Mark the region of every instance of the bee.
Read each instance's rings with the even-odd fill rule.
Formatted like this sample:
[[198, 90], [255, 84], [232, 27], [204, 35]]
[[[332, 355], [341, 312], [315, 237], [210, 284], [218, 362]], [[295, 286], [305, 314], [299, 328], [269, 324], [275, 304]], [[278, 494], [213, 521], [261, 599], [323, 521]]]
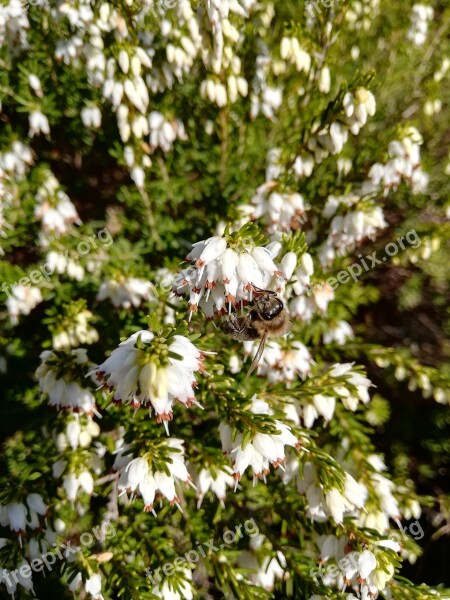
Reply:
[[249, 312], [245, 315], [238, 317], [233, 313], [229, 315], [226, 320], [222, 323], [222, 330], [233, 339], [244, 341], [249, 341], [260, 340], [260, 344], [245, 378], [249, 377], [256, 367], [262, 355], [267, 338], [272, 337], [280, 337], [286, 334], [291, 330], [292, 322], [283, 302], [274, 291], [260, 289], [253, 286], [253, 291], [254, 305]]

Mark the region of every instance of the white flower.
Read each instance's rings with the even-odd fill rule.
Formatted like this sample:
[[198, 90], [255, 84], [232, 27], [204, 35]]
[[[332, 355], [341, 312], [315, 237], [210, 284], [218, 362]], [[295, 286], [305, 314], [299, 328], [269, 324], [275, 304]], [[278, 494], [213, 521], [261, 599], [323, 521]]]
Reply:
[[79, 487], [79, 482], [77, 477], [75, 473], [69, 473], [64, 479], [63, 484], [63, 488], [66, 494], [69, 501], [74, 502], [76, 498]]
[[[179, 335], [173, 335], [162, 341], [158, 338], [154, 341], [154, 334], [149, 331], [138, 331], [116, 348], [107, 360], [96, 369], [98, 378], [106, 389], [114, 390], [113, 402], [131, 403], [135, 409], [144, 406], [155, 409], [157, 422], [164, 422], [167, 430], [167, 421], [172, 419], [172, 406], [175, 400], [189, 406], [196, 403], [193, 387], [195, 383], [195, 372], [203, 372], [204, 355], [186, 338]], [[167, 364], [158, 364], [157, 359], [152, 360], [154, 351], [161, 347], [161, 343], [167, 356]], [[169, 353], [177, 354], [179, 358], [171, 357]]]
[[319, 415], [323, 416], [325, 422], [329, 422], [332, 418], [334, 414], [335, 406], [336, 401], [334, 397], [325, 396], [321, 394], [315, 394], [313, 397], [313, 403]]
[[140, 278], [130, 277], [131, 278], [109, 279], [102, 282], [97, 296], [97, 301], [102, 301], [109, 298], [115, 307], [129, 308], [132, 306], [138, 308], [143, 301], [151, 301], [154, 297], [154, 287], [151, 282]]
[[243, 301], [247, 301], [252, 298], [254, 287], [265, 288], [273, 277], [283, 276], [274, 263], [268, 248], [259, 247], [248, 237], [243, 237], [240, 244], [233, 241], [233, 233], [229, 243], [227, 236], [214, 236], [204, 241], [198, 242], [193, 245], [193, 249], [187, 256], [187, 260], [192, 261], [192, 266], [184, 270], [176, 276], [173, 291], [178, 295], [188, 292], [190, 296], [189, 301], [190, 312], [197, 312], [199, 305], [208, 317], [212, 316], [215, 311], [225, 315], [227, 309], [226, 305], [236, 305]]
[[137, 187], [141, 189], [144, 187], [145, 179], [145, 173], [141, 166], [134, 166], [130, 171], [130, 176], [133, 181]]
[[297, 265], [297, 255], [293, 252], [289, 250], [284, 256], [280, 264], [280, 270], [283, 274], [284, 278], [287, 280], [291, 279]]
[[145, 456], [133, 459], [120, 469], [119, 488], [120, 494], [129, 493], [138, 493], [144, 500], [144, 512], [154, 512], [154, 500], [157, 493], [163, 496], [173, 505], [179, 506], [179, 499], [176, 493], [175, 485], [179, 480], [186, 484], [191, 484], [191, 479], [184, 462], [184, 452], [183, 441], [175, 438], [169, 438], [165, 444], [167, 448], [167, 458], [172, 462], [165, 462], [170, 474], [154, 470]]
[[41, 84], [39, 77], [34, 74], [29, 74], [28, 79], [29, 84], [38, 97], [42, 97], [43, 95]]
[[283, 381], [292, 382], [298, 376], [305, 378], [311, 371], [312, 358], [307, 348], [300, 342], [295, 340], [289, 342], [288, 347], [283, 347], [279, 344], [273, 341], [266, 345], [257, 370], [258, 375], [267, 377], [269, 381], [275, 383]]
[[368, 550], [364, 550], [364, 551], [360, 553], [358, 563], [361, 580], [362, 579], [366, 580], [368, 577], [377, 566], [377, 562], [375, 557], [373, 553]]
[[281, 551], [277, 551], [276, 557], [272, 558], [269, 556], [265, 557], [260, 569], [256, 574], [251, 576], [251, 579], [258, 585], [269, 591], [274, 590], [275, 580], [278, 579], [283, 579], [286, 567], [286, 561], [285, 557]]
[[33, 137], [42, 133], [45, 135], [49, 135], [50, 131], [50, 128], [47, 117], [40, 111], [36, 110], [30, 113], [29, 118], [29, 137]]
[[[62, 378], [57, 378], [58, 372], [58, 363], [61, 359], [57, 355], [50, 351], [45, 351], [40, 354], [41, 364], [36, 371], [36, 376], [39, 381], [40, 390], [42, 395], [47, 395], [49, 405], [64, 410], [70, 410], [76, 413], [82, 412], [88, 415], [94, 414], [99, 415], [96, 409], [95, 399], [90, 390], [82, 387], [79, 382], [70, 379], [70, 377], [62, 375]], [[80, 349], [76, 349], [65, 355], [66, 361], [69, 356], [73, 362], [74, 367], [78, 370], [80, 365], [88, 366], [88, 361], [85, 350]]]
[[198, 500], [197, 507], [200, 508], [204, 497], [208, 492], [210, 490], [217, 496], [223, 508], [225, 506], [224, 502], [226, 495], [226, 488], [234, 486], [234, 482], [230, 468], [226, 466], [222, 466], [220, 467], [214, 466], [214, 468], [203, 468], [197, 473], [195, 470], [194, 478], [194, 482], [197, 489], [197, 496]]
[[127, 474], [127, 487], [130, 491], [134, 492], [140, 483], [144, 481], [147, 477], [149, 473], [149, 466], [147, 460], [142, 458], [137, 458], [132, 460], [126, 467], [125, 470]]
[[[219, 429], [223, 452], [231, 455], [233, 475], [237, 483], [241, 478], [247, 467], [252, 466], [255, 482], [257, 478], [265, 478], [269, 471], [270, 464], [276, 468], [286, 461], [285, 446], [298, 447], [299, 441], [292, 433], [290, 427], [275, 419], [273, 423], [279, 433], [275, 434], [256, 433], [250, 441], [243, 445], [243, 433], [238, 433], [235, 440], [231, 440], [231, 427], [224, 423], [220, 424]], [[256, 414], [269, 414], [270, 410], [267, 403], [258, 399], [254, 396], [251, 401], [250, 411]]]
[[96, 129], [100, 128], [101, 124], [102, 117], [100, 109], [96, 106], [85, 106], [81, 111], [81, 118], [83, 123], [86, 128], [90, 128], [91, 127]]
[[22, 535], [25, 533], [26, 525], [27, 511], [25, 505], [21, 503], [11, 503], [6, 506], [7, 512], [7, 516], [9, 524], [11, 531], [14, 531]]
[[434, 12], [433, 7], [422, 4], [414, 4], [412, 8], [411, 17], [411, 26], [407, 34], [407, 38], [413, 42], [417, 46], [422, 46], [425, 42], [427, 38], [428, 28], [428, 23], [433, 20]]
[[333, 290], [331, 286], [327, 283], [319, 286], [315, 286], [313, 290], [313, 298], [315, 302], [316, 306], [320, 311], [320, 312], [325, 313], [327, 310], [329, 302], [333, 300], [335, 295]]
[[91, 496], [93, 492], [94, 486], [94, 481], [92, 476], [90, 472], [86, 470], [83, 470], [78, 476], [78, 482], [80, 486], [87, 494]]
[[179, 120], [171, 121], [165, 119], [164, 115], [156, 111], [150, 113], [148, 120], [148, 124], [150, 131], [150, 145], [153, 150], [159, 147], [165, 152], [171, 150], [173, 144], [176, 139], [186, 140], [187, 137], [183, 123]]
[[42, 516], [45, 516], [47, 512], [47, 507], [43, 500], [41, 495], [36, 493], [28, 494], [26, 501], [30, 510], [31, 510]]
[[41, 292], [39, 288], [34, 286], [27, 287], [17, 284], [11, 288], [5, 303], [11, 320], [13, 325], [17, 324], [19, 315], [27, 315], [43, 300]]
[[[27, 560], [23, 559], [18, 565], [15, 573], [17, 577], [18, 581], [23, 588], [28, 591], [32, 591], [34, 596], [33, 586], [33, 582], [31, 572], [31, 568]], [[28, 576], [24, 576], [21, 572], [22, 567], [28, 567], [30, 570]]]
[[95, 572], [90, 578], [86, 580], [85, 585], [85, 589], [86, 593], [90, 594], [94, 600], [103, 600], [103, 597], [101, 593], [102, 582], [101, 579], [101, 575]]
[[345, 321], [338, 321], [335, 325], [329, 326], [323, 335], [323, 343], [327, 345], [335, 342], [339, 345], [344, 345], [348, 339], [352, 339], [354, 336], [353, 331], [350, 325]]
[[331, 80], [330, 69], [326, 66], [324, 66], [321, 70], [320, 72], [318, 84], [320, 92], [327, 94], [330, 90], [331, 86]]

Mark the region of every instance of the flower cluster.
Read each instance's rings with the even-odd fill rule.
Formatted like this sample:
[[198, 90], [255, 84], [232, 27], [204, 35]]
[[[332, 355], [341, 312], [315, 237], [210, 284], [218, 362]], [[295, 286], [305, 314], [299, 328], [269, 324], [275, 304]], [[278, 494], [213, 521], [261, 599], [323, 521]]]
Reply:
[[73, 223], [80, 224], [81, 222], [77, 212], [73, 204], [65, 192], [61, 189], [58, 181], [50, 171], [45, 180], [38, 190], [36, 196], [36, 200], [35, 217], [42, 222], [42, 229], [41, 242], [44, 247], [48, 246], [50, 236], [54, 235], [58, 236], [66, 234]]
[[100, 573], [93, 573], [83, 584], [82, 576], [79, 572], [72, 580], [68, 587], [69, 590], [74, 593], [83, 585], [85, 593], [90, 595], [93, 600], [105, 600], [101, 592], [102, 586], [102, 579]]
[[322, 215], [327, 218], [332, 218], [327, 239], [320, 249], [319, 256], [322, 265], [327, 266], [332, 264], [336, 256], [345, 256], [367, 237], [373, 239], [379, 230], [387, 227], [382, 208], [378, 206], [370, 206], [365, 211], [358, 208], [361, 199], [359, 195], [353, 194], [347, 194], [343, 196], [329, 196]]
[[274, 233], [278, 231], [295, 231], [305, 222], [305, 204], [303, 196], [297, 192], [291, 193], [284, 193], [277, 191], [276, 182], [270, 181], [261, 185], [256, 191], [256, 193], [252, 200], [253, 207], [249, 207], [244, 206], [243, 209], [248, 215], [251, 220], [262, 219], [267, 223], [269, 232]]
[[28, 315], [43, 300], [41, 292], [39, 288], [35, 286], [27, 287], [16, 283], [11, 289], [6, 300], [6, 305], [11, 321], [13, 325], [17, 324], [19, 320], [19, 315]]
[[222, 506], [225, 507], [224, 501], [226, 497], [226, 488], [234, 486], [234, 480], [230, 468], [224, 465], [220, 467], [214, 464], [209, 467], [204, 467], [198, 470], [192, 465], [189, 468], [190, 473], [191, 472], [195, 486], [197, 490], [198, 507], [199, 509], [206, 494], [211, 490], [219, 500]]
[[84, 268], [75, 260], [66, 255], [53, 250], [47, 253], [46, 259], [47, 269], [53, 273], [66, 274], [68, 278], [73, 279], [78, 281], [82, 281], [85, 274]]
[[101, 459], [105, 449], [98, 442], [93, 446], [91, 442], [100, 435], [100, 428], [91, 416], [87, 416], [76, 414], [67, 417], [63, 423], [63, 428], [58, 427], [53, 430], [52, 435], [56, 448], [61, 457], [51, 466], [54, 479], [62, 479], [62, 489], [68, 501], [73, 504], [78, 500], [77, 510], [82, 513], [84, 509], [81, 499], [83, 495], [92, 496], [94, 489], [94, 478], [102, 474], [103, 464]]
[[157, 111], [153, 111], [149, 116], [150, 145], [153, 150], [159, 147], [165, 152], [169, 152], [172, 147], [173, 143], [177, 138], [186, 141], [187, 137], [183, 123], [179, 120], [171, 121], [165, 119], [164, 115]]
[[91, 344], [99, 340], [98, 331], [90, 325], [90, 321], [94, 318], [90, 310], [82, 309], [69, 319], [64, 319], [58, 329], [52, 336], [52, 342], [54, 350], [67, 350], [71, 348], [75, 348], [83, 344]]
[[269, 542], [265, 536], [258, 534], [250, 540], [250, 551], [244, 551], [240, 553], [237, 562], [241, 568], [249, 571], [249, 579], [254, 585], [259, 586], [269, 591], [273, 591], [277, 579], [288, 578], [286, 557], [281, 551], [273, 552], [268, 556], [264, 556], [261, 561], [258, 557], [258, 553], [263, 546], [268, 546]]
[[127, 309], [134, 307], [139, 307], [142, 301], [148, 301], [152, 299], [153, 295], [153, 286], [151, 282], [146, 280], [134, 277], [126, 278], [122, 277], [119, 279], [107, 279], [101, 283], [97, 297], [97, 301], [102, 301], [108, 298], [115, 307], [121, 307]]
[[[225, 422], [220, 423], [219, 430], [223, 452], [232, 457], [232, 471], [237, 485], [248, 466], [252, 468], [254, 476], [254, 482], [260, 478], [265, 479], [270, 470], [270, 465], [276, 468], [286, 462], [285, 446], [299, 447], [300, 441], [291, 433], [291, 428], [278, 420], [273, 420], [273, 425], [277, 432], [271, 434], [258, 432], [253, 435], [250, 440], [245, 442], [243, 433], [239, 432], [233, 438], [233, 428]], [[254, 396], [251, 401], [250, 412], [256, 415], [270, 415], [271, 411], [268, 404]]]
[[374, 95], [367, 88], [360, 87], [355, 90], [354, 93], [350, 91], [346, 93], [342, 101], [342, 112], [336, 121], [318, 130], [317, 132], [313, 130], [313, 134], [308, 141], [307, 146], [308, 151], [307, 156], [313, 158], [316, 164], [322, 163], [328, 156], [333, 155], [340, 154], [348, 140], [350, 131], [353, 135], [358, 135], [361, 129], [366, 123], [369, 117], [374, 116], [376, 109], [376, 101]]
[[41, 394], [48, 397], [48, 404], [59, 410], [83, 413], [90, 416], [95, 415], [100, 416], [96, 408], [95, 399], [91, 391], [80, 384], [85, 377], [90, 364], [85, 349], [74, 349], [69, 352], [45, 350], [40, 354], [41, 364], [36, 371], [36, 377], [39, 382]]
[[407, 34], [407, 38], [413, 42], [417, 46], [423, 46], [427, 38], [428, 28], [429, 22], [433, 20], [434, 12], [433, 8], [431, 6], [422, 4], [414, 4], [412, 8], [411, 17], [411, 27]]
[[345, 18], [351, 29], [369, 31], [372, 26], [374, 20], [379, 12], [380, 0], [363, 0], [350, 6], [348, 11], [345, 12]]
[[189, 292], [189, 309], [191, 313], [197, 312], [200, 307], [207, 317], [212, 317], [215, 313], [224, 314], [234, 306], [247, 302], [252, 299], [254, 287], [265, 289], [273, 277], [278, 278], [284, 276], [274, 262], [274, 251], [280, 250], [278, 244], [266, 247], [256, 245], [251, 237], [246, 237], [242, 230], [236, 234], [215, 236], [193, 245], [193, 250], [187, 255], [186, 260], [192, 262], [192, 266], [182, 271], [176, 278], [173, 290], [178, 296]]
[[160, 584], [153, 587], [152, 592], [153, 595], [164, 600], [192, 600], [194, 596], [194, 589], [192, 583], [192, 571], [188, 568], [180, 568], [176, 570], [177, 578], [176, 584], [169, 578], [163, 580]]
[[[257, 374], [267, 378], [269, 382], [276, 383], [284, 381], [288, 383], [293, 381], [299, 376], [303, 378], [307, 376], [311, 370], [312, 357], [305, 345], [296, 340], [290, 341], [285, 346], [273, 341], [266, 345], [260, 362], [257, 368]], [[253, 342], [246, 342], [247, 350], [253, 348]]]
[[26, 537], [26, 531], [27, 527], [32, 530], [36, 530], [42, 527], [41, 518], [47, 516], [48, 507], [44, 502], [41, 495], [36, 493], [30, 493], [26, 498], [26, 503], [12, 502], [6, 505], [0, 505], [0, 524], [4, 527], [8, 527], [20, 537]]
[[[141, 457], [135, 458], [126, 454], [126, 448], [119, 454], [113, 467], [117, 469], [120, 465], [119, 494], [131, 493], [140, 495], [144, 502], [144, 511], [155, 514], [154, 507], [155, 498], [166, 498], [171, 505], [175, 505], [181, 510], [179, 497], [177, 495], [175, 486], [178, 481], [191, 485], [191, 478], [184, 462], [184, 454], [183, 439], [169, 438], [161, 448], [165, 453], [163, 459], [159, 455], [155, 458], [150, 451]], [[164, 467], [158, 467], [158, 460], [164, 460]]]
[[[359, 598], [375, 598], [385, 589], [388, 582], [394, 575], [394, 563], [389, 560], [386, 550], [390, 550], [398, 553], [400, 548], [398, 543], [388, 540], [373, 545], [370, 550], [366, 548], [359, 552], [348, 552], [348, 548], [351, 545], [345, 535], [339, 538], [333, 535], [318, 536], [317, 545], [320, 550], [321, 569], [323, 573], [322, 578], [324, 585], [344, 591], [348, 586], [354, 593], [346, 595], [348, 600]], [[314, 600], [320, 596], [314, 596], [309, 600]]]
[[332, 366], [329, 375], [332, 378], [337, 378], [342, 383], [346, 383], [348, 386], [338, 384], [334, 388], [335, 393], [340, 397], [345, 408], [354, 412], [357, 408], [360, 401], [366, 404], [370, 399], [368, 389], [373, 385], [370, 380], [355, 369], [353, 363], [339, 363]]
[[53, 434], [55, 442], [55, 446], [60, 453], [64, 453], [69, 447], [73, 450], [80, 448], [86, 448], [90, 446], [93, 439], [99, 436], [100, 432], [99, 425], [89, 417], [84, 419], [75, 413], [73, 418], [68, 419], [65, 425], [64, 431], [57, 433], [56, 430]]
[[162, 423], [168, 428], [167, 422], [173, 419], [172, 408], [175, 400], [189, 407], [198, 403], [194, 396], [195, 372], [203, 372], [204, 353], [198, 350], [186, 337], [169, 332], [167, 338], [147, 330], [137, 331], [112, 352], [110, 357], [96, 369], [97, 377], [104, 389], [114, 391], [112, 402], [129, 404], [136, 409], [142, 406], [148, 407], [150, 412], [154, 409], [157, 422]]
[[378, 163], [374, 164], [369, 173], [370, 182], [367, 182], [363, 187], [363, 191], [368, 192], [382, 190], [386, 196], [391, 189], [396, 189], [403, 179], [410, 188], [413, 194], [422, 193], [427, 189], [429, 176], [422, 170], [421, 166], [420, 147], [423, 142], [423, 138], [417, 129], [413, 127], [409, 127], [405, 132], [401, 140], [395, 140], [390, 143], [389, 148], [390, 159], [385, 165]]
[[338, 345], [345, 345], [346, 341], [350, 339], [353, 339], [354, 335], [353, 330], [350, 324], [345, 321], [341, 320], [334, 323], [331, 323], [326, 330], [323, 335], [323, 343], [327, 345], [328, 344], [336, 343]]
[[286, 465], [286, 469], [282, 476], [285, 484], [295, 479], [298, 492], [306, 497], [307, 503], [307, 515], [314, 521], [322, 521], [332, 517], [337, 524], [342, 523], [345, 515], [357, 513], [364, 505], [367, 497], [367, 491], [365, 487], [357, 482], [350, 474], [346, 473], [343, 492], [338, 487], [327, 490], [319, 483], [315, 466], [309, 462], [303, 463], [303, 476], [299, 476], [299, 462], [297, 458], [291, 458]]

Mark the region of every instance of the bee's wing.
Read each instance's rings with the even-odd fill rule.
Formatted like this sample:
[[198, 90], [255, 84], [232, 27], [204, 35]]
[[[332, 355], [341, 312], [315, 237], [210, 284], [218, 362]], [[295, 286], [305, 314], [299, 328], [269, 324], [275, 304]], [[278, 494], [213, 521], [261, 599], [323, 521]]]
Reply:
[[266, 332], [262, 337], [257, 351], [250, 367], [247, 373], [246, 378], [248, 378], [252, 373], [258, 364], [264, 350], [266, 340], [267, 336]]

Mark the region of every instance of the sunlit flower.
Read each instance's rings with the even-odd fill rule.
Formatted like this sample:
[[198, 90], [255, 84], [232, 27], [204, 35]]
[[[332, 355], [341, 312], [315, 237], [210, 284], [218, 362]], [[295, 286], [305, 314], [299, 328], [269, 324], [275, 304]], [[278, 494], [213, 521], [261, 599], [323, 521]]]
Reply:
[[171, 335], [166, 339], [155, 336], [152, 332], [143, 330], [135, 333], [115, 349], [107, 360], [97, 368], [97, 376], [105, 389], [114, 391], [113, 402], [130, 404], [136, 409], [143, 405], [155, 410], [157, 422], [167, 424], [173, 417], [172, 409], [173, 403], [177, 401], [188, 406], [199, 403], [195, 400], [194, 388], [196, 383], [195, 372], [203, 372], [204, 353], [200, 351], [185, 337], [178, 335]]
[[168, 472], [158, 471], [153, 467], [150, 455], [132, 459], [130, 455], [124, 454], [125, 464], [120, 470], [119, 491], [122, 494], [128, 493], [140, 495], [144, 502], [144, 510], [155, 514], [154, 507], [155, 497], [164, 497], [172, 505], [176, 505], [180, 510], [179, 498], [176, 492], [176, 485], [178, 481], [191, 485], [192, 480], [185, 465], [183, 441], [175, 438], [168, 438], [164, 445], [166, 452], [164, 456], [158, 457], [160, 461], [164, 461]]

